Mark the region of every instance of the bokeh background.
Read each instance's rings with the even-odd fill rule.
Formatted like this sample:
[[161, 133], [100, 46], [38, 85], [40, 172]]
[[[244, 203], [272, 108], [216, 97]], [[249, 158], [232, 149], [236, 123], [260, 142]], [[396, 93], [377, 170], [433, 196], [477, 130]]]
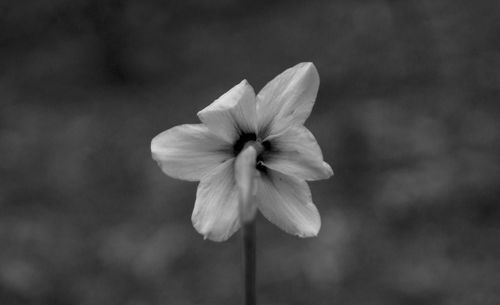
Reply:
[[297, 1], [121, 0], [3, 0], [0, 9], [0, 304], [78, 305], [239, 304], [241, 296], [239, 233], [225, 243], [206, 242], [191, 226], [190, 218], [197, 184], [166, 178], [150, 157], [150, 139], [161, 131], [179, 124], [198, 122], [195, 113], [246, 77], [257, 91], [277, 74], [301, 61], [314, 61], [322, 81], [316, 105], [306, 125], [313, 131], [336, 175], [330, 180], [310, 183], [314, 200], [322, 214], [323, 226], [318, 238], [300, 240], [279, 230], [259, 216], [258, 222], [258, 296], [260, 304], [483, 305], [500, 304], [500, 163], [497, 155], [500, 151], [500, 1], [449, 0]]

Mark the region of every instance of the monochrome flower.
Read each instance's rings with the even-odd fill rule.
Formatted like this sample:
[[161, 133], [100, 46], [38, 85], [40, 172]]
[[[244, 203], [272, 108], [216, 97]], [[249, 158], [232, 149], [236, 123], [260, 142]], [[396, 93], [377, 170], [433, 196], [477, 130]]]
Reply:
[[[313, 63], [301, 63], [281, 73], [271, 81], [256, 95], [248, 82], [244, 80], [198, 113], [201, 124], [187, 124], [174, 127], [159, 134], [151, 142], [152, 155], [165, 174], [175, 178], [199, 182], [192, 219], [195, 229], [210, 240], [225, 241], [238, 230], [242, 222], [240, 201], [242, 197], [247, 198], [252, 191], [256, 207], [264, 217], [288, 233], [304, 237], [316, 236], [321, 226], [319, 213], [312, 201], [311, 193], [306, 181], [330, 178], [334, 172], [324, 160], [319, 145], [309, 130], [303, 126], [313, 107], [319, 86], [319, 76]], [[241, 174], [237, 173], [236, 163], [247, 164], [248, 170]], [[251, 187], [247, 189], [241, 187], [250, 183]], [[247, 168], [243, 165], [237, 168]]]

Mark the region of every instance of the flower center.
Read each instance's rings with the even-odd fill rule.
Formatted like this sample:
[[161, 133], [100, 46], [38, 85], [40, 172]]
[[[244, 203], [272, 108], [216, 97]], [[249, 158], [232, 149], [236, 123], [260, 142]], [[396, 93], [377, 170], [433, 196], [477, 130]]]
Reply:
[[233, 150], [234, 156], [238, 156], [238, 155], [245, 147], [245, 146], [254, 142], [259, 146], [256, 165], [256, 169], [262, 172], [266, 172], [267, 170], [263, 163], [263, 157], [264, 153], [271, 150], [271, 143], [268, 141], [263, 141], [254, 133], [242, 133], [238, 139], [233, 146]]
[[237, 141], [234, 143], [233, 148], [233, 152], [236, 157], [241, 151], [242, 151], [245, 146], [246, 143], [251, 141], [255, 141], [258, 139], [257, 138], [256, 134], [252, 133], [242, 133]]

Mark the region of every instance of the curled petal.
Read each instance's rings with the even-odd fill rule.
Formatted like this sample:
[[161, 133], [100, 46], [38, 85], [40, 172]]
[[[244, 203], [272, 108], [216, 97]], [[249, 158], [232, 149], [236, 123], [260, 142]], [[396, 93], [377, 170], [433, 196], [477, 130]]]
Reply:
[[303, 124], [310, 114], [315, 101], [319, 85], [319, 75], [313, 63], [301, 63], [288, 69], [269, 82], [257, 95], [257, 112], [259, 133], [265, 137], [269, 134], [279, 132], [284, 125], [295, 124]]
[[256, 133], [256, 109], [255, 94], [253, 89], [247, 81], [243, 80], [242, 82], [235, 86], [211, 104], [199, 112], [198, 116], [201, 121], [208, 126], [211, 131], [227, 141], [234, 142], [239, 136], [240, 132], [252, 133]]
[[332, 176], [333, 172], [331, 168], [327, 163], [323, 161], [323, 156], [320, 148], [315, 138], [307, 128], [301, 125], [293, 126], [287, 129], [282, 133], [274, 137], [270, 137], [267, 139], [271, 144], [271, 151], [267, 153], [264, 158], [264, 165], [267, 167], [285, 174], [307, 180], [315, 180], [326, 179]]
[[319, 213], [315, 205], [313, 204], [310, 190], [306, 182], [291, 176], [287, 176], [272, 170], [268, 170], [267, 174], [260, 177], [257, 189], [257, 197], [258, 207], [266, 219], [273, 223], [286, 232], [301, 237], [312, 237], [317, 235], [321, 226], [321, 221]]
[[202, 179], [197, 189], [196, 200], [192, 216], [193, 225], [197, 231], [205, 237], [213, 241], [225, 241], [239, 229], [240, 225], [239, 216], [238, 193], [234, 177], [234, 158], [225, 162], [219, 166]]
[[219, 138], [209, 131], [207, 127], [201, 124], [188, 124], [176, 126], [161, 133], [154, 138], [151, 143], [152, 158], [157, 161], [164, 173], [175, 178], [193, 181], [199, 180], [210, 171], [228, 159], [232, 158], [231, 151], [231, 145]]

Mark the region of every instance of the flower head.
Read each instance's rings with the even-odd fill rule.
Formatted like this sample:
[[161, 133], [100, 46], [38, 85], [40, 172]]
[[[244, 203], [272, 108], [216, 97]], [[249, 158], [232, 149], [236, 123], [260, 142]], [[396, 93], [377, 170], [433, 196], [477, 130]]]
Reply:
[[[152, 155], [165, 174], [175, 178], [199, 182], [192, 219], [195, 229], [207, 238], [216, 241], [225, 241], [238, 230], [246, 216], [252, 217], [252, 211], [257, 209], [270, 221], [288, 233], [304, 237], [316, 236], [321, 226], [319, 213], [312, 201], [311, 193], [306, 181], [324, 179], [334, 175], [331, 167], [324, 161], [320, 148], [315, 138], [303, 124], [310, 114], [315, 101], [319, 85], [319, 76], [313, 63], [301, 63], [281, 73], [271, 81], [256, 95], [248, 82], [244, 80], [197, 114], [202, 124], [187, 124], [174, 127], [159, 134], [151, 142]], [[244, 207], [241, 202], [248, 203]]]

